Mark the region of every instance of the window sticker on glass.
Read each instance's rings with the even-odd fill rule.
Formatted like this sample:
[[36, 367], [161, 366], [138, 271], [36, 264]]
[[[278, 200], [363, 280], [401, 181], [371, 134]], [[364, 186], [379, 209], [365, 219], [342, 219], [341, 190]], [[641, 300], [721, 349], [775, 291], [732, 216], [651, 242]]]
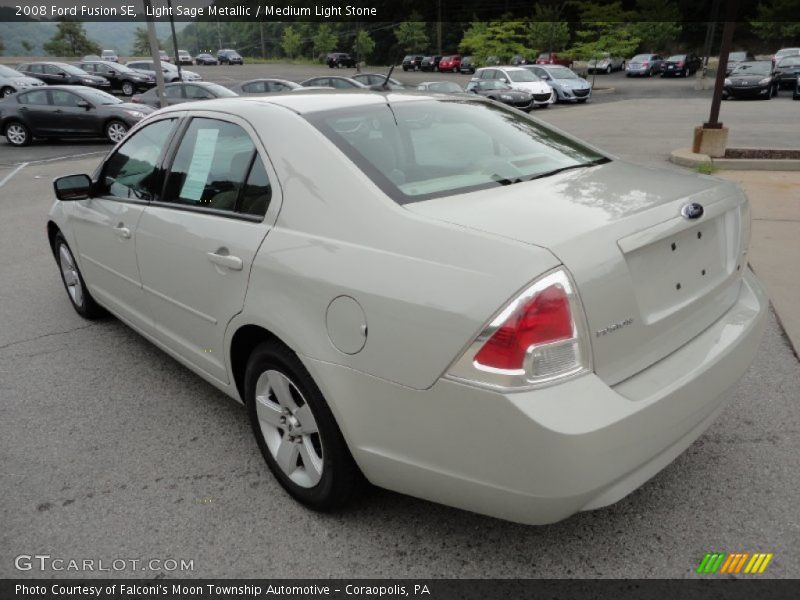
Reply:
[[192, 159], [184, 184], [179, 195], [183, 198], [199, 201], [202, 197], [214, 157], [219, 129], [201, 129], [197, 132]]

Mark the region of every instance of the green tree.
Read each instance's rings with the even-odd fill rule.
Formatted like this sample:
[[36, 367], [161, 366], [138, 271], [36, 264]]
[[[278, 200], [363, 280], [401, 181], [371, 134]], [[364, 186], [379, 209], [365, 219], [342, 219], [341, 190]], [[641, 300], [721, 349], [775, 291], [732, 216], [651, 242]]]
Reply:
[[645, 52], [652, 52], [657, 53], [662, 52], [677, 41], [682, 31], [682, 27], [680, 23], [680, 12], [676, 4], [670, 0], [637, 0], [637, 20], [629, 26], [633, 35], [641, 40], [639, 50]]
[[529, 47], [539, 52], [559, 52], [566, 48], [570, 40], [569, 22], [560, 19], [565, 4], [536, 4], [533, 17], [528, 27], [527, 40]]
[[527, 23], [522, 21], [511, 21], [504, 20], [492, 22], [473, 22], [465, 32], [458, 49], [464, 53], [471, 53], [479, 64], [485, 63], [487, 57], [494, 56], [499, 57], [501, 61], [506, 61], [516, 54], [530, 57], [534, 53], [525, 43], [527, 36]]
[[412, 12], [410, 21], [400, 23], [394, 30], [395, 37], [402, 50], [406, 52], [418, 52], [426, 50], [429, 45], [429, 39], [426, 30], [426, 23], [421, 20], [421, 16], [417, 12]]
[[58, 25], [56, 33], [49, 41], [44, 44], [44, 49], [47, 54], [55, 56], [68, 56], [72, 57], [88, 54], [99, 54], [101, 50], [100, 46], [88, 38], [82, 24], [77, 22], [69, 21], [60, 21]]
[[133, 55], [138, 56], [149, 56], [151, 52], [147, 28], [139, 27], [135, 30], [134, 37], [134, 41], [132, 51]]
[[335, 49], [338, 39], [329, 24], [324, 23], [320, 25], [316, 33], [312, 38], [313, 46], [313, 50], [316, 57], [321, 57], [331, 52]]
[[794, 44], [800, 37], [800, 22], [798, 22], [798, 0], [773, 0], [767, 4], [761, 3], [757, 6], [756, 19], [750, 23], [754, 33], [762, 40], [780, 46], [788, 44]]
[[281, 45], [284, 52], [290, 58], [295, 58], [297, 55], [302, 43], [302, 40], [298, 32], [292, 26], [288, 26], [283, 33]]
[[366, 61], [366, 58], [374, 52], [375, 43], [370, 34], [364, 30], [359, 30], [355, 38], [353, 45], [353, 49], [359, 61]]
[[26, 54], [26, 55], [30, 55], [32, 52], [34, 48], [34, 44], [27, 40], [23, 40], [22, 42], [21, 40], [21, 45]]

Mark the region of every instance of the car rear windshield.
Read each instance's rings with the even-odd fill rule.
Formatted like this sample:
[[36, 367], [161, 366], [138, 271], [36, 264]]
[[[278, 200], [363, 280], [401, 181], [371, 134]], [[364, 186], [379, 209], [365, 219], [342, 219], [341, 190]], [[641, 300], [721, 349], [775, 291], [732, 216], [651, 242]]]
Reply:
[[306, 115], [307, 120], [326, 136], [387, 194], [400, 204], [525, 182], [565, 170], [608, 162], [608, 158], [534, 121], [525, 115], [504, 107], [476, 101], [443, 99], [325, 111]]
[[89, 88], [85, 88], [81, 90], [81, 95], [88, 100], [97, 105], [113, 105], [122, 103], [122, 100], [101, 90], [96, 90]]
[[667, 61], [672, 62], [682, 61], [685, 60], [686, 56], [685, 54], [680, 54], [678, 55], [673, 55], [668, 58]]

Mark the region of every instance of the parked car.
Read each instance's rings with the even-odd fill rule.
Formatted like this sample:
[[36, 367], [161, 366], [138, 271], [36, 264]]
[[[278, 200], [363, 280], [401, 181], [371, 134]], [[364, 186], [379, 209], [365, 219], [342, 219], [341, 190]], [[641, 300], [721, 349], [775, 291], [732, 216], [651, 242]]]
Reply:
[[331, 68], [354, 68], [356, 65], [356, 60], [348, 53], [335, 52], [327, 54], [326, 61], [327, 65]]
[[177, 58], [179, 64], [184, 65], [193, 65], [193, 60], [191, 55], [188, 51], [184, 50], [179, 50]]
[[555, 92], [557, 102], [580, 103], [585, 103], [591, 96], [591, 86], [588, 81], [580, 77], [569, 68], [559, 65], [528, 65], [524, 67], [533, 73], [548, 84]]
[[475, 60], [472, 56], [465, 56], [461, 59], [461, 63], [459, 69], [460, 73], [465, 74], [474, 74], [477, 68], [477, 64]]
[[94, 54], [89, 54], [91, 55], [86, 55], [81, 59], [84, 61], [93, 61], [102, 60], [101, 56]]
[[794, 89], [792, 99], [795, 100], [800, 100], [800, 77], [798, 77], [795, 88]]
[[195, 58], [195, 64], [199, 66], [202, 65], [210, 65], [215, 66], [219, 64], [217, 58], [210, 54], [206, 53], [199, 53]]
[[778, 94], [779, 81], [773, 70], [771, 59], [761, 61], [740, 62], [725, 80], [723, 89], [722, 98], [754, 98], [769, 99]]
[[[338, 508], [354, 498], [363, 482], [504, 519], [539, 525], [617, 502], [667, 466], [693, 443], [722, 411], [756, 353], [770, 312], [767, 294], [747, 265], [750, 212], [745, 194], [733, 182], [692, 173], [636, 165], [612, 157], [509, 107], [473, 95], [400, 97], [332, 92], [309, 97], [295, 93], [263, 98], [238, 98], [165, 108], [142, 123], [88, 175], [59, 177], [45, 230], [68, 301], [82, 318], [96, 318], [107, 310], [224, 393], [244, 404], [259, 448], [278, 483], [296, 500], [317, 510]], [[172, 422], [176, 439], [188, 434], [184, 419]], [[146, 428], [147, 412], [138, 412], [135, 424]], [[682, 485], [676, 478], [663, 478], [660, 485]]]
[[90, 74], [74, 65], [58, 62], [33, 62], [31, 63], [23, 63], [17, 66], [18, 71], [30, 77], [34, 77], [50, 85], [82, 85], [107, 90], [112, 86], [109, 81], [103, 77]]
[[270, 78], [260, 78], [246, 81], [230, 86], [230, 89], [239, 95], [274, 93], [281, 93], [302, 87], [298, 83], [282, 79]]
[[434, 93], [455, 94], [464, 93], [464, 89], [456, 83], [449, 81], [432, 81], [428, 82], [423, 82], [416, 85], [416, 91], [424, 91]]
[[[383, 86], [386, 81], [386, 74], [376, 73], [358, 73], [351, 78], [367, 86], [372, 87], [374, 86], [379, 87]], [[406, 87], [402, 82], [390, 77], [388, 81], [389, 88], [394, 90], [405, 89]]]
[[[198, 73], [182, 68], [179, 75], [178, 67], [170, 63], [162, 62], [161, 65], [165, 82], [169, 83], [181, 80], [190, 82], [201, 81], [202, 77]], [[152, 60], [140, 60], [136, 61], [131, 61], [126, 64], [129, 68], [146, 73], [155, 77], [155, 68]]]
[[[439, 70], [447, 72], [447, 71], [451, 71], [455, 73], [461, 71], [462, 59], [461, 55], [455, 54], [457, 55], [450, 55], [442, 57], [442, 59], [439, 64]], [[474, 64], [473, 69], [474, 71]]]
[[682, 54], [676, 54], [669, 57], [663, 62], [661, 77], [674, 76], [680, 76], [687, 77], [694, 74], [702, 68], [702, 59], [694, 53], [686, 53]]
[[10, 144], [16, 146], [28, 145], [34, 138], [60, 139], [65, 138], [104, 137], [113, 143], [121, 141], [132, 126], [153, 111], [149, 108], [126, 103], [103, 91], [83, 86], [64, 86], [58, 85], [22, 91], [0, 102], [0, 129]]
[[800, 48], [794, 47], [788, 48], [783, 48], [777, 51], [774, 55], [772, 59], [773, 64], [777, 65], [778, 62], [783, 58], [789, 56], [800, 56]]
[[359, 81], [352, 78], [339, 76], [321, 76], [308, 79], [300, 83], [301, 86], [306, 87], [324, 87], [340, 89], [358, 89], [368, 87]]
[[800, 54], [798, 55], [788, 55], [779, 59], [775, 68], [775, 75], [779, 89], [793, 89], [800, 74]]
[[529, 70], [523, 67], [503, 66], [505, 67], [486, 67], [478, 69], [475, 74], [477, 79], [486, 80], [499, 80], [510, 85], [513, 89], [530, 92], [533, 96], [534, 106], [544, 108], [555, 102], [556, 96], [552, 88]]
[[424, 56], [420, 64], [420, 70], [430, 72], [439, 70], [439, 64], [442, 58], [442, 55], [433, 55], [431, 56]]
[[43, 81], [34, 77], [28, 76], [16, 70], [4, 65], [0, 65], [0, 98], [5, 98], [19, 91], [33, 87], [37, 87], [46, 85]]
[[160, 61], [168, 63], [171, 63], [171, 58], [168, 53], [164, 50], [159, 50], [158, 52]]
[[601, 58], [593, 59], [588, 61], [587, 68], [589, 73], [601, 73], [610, 74], [614, 71], [623, 70], [625, 66], [625, 58], [612, 56], [608, 53], [602, 53]]
[[510, 64], [513, 66], [517, 66], [529, 64], [529, 62], [527, 58], [520, 54], [516, 54], [511, 57]]
[[657, 54], [638, 54], [628, 61], [626, 65], [626, 76], [630, 77], [635, 76], [642, 76], [651, 77], [662, 72], [664, 64], [664, 58]]
[[545, 65], [561, 65], [566, 67], [570, 67], [571, 63], [570, 59], [561, 56], [557, 53], [553, 52], [542, 52], [537, 57], [534, 64]]
[[[216, 83], [206, 82], [174, 82], [165, 85], [165, 98], [168, 106], [189, 102], [211, 99], [237, 97], [237, 93]], [[161, 108], [156, 87], [144, 93], [132, 97], [131, 101], [136, 104], [149, 106], [155, 108]]]
[[467, 85], [465, 91], [477, 94], [527, 112], [534, 107], [533, 96], [530, 92], [515, 90], [509, 85], [499, 80], [494, 80], [490, 79], [484, 80], [473, 78]]
[[740, 63], [744, 62], [755, 61], [755, 57], [750, 51], [736, 51], [729, 53], [727, 66], [726, 75], [730, 75]]
[[243, 65], [243, 58], [236, 50], [230, 49], [220, 49], [217, 53], [217, 59], [220, 65], [224, 64], [231, 65]]
[[132, 69], [124, 65], [102, 61], [94, 61], [90, 62], [81, 62], [78, 66], [88, 73], [103, 77], [109, 81], [111, 90], [119, 90], [124, 96], [132, 96], [134, 93], [148, 90], [156, 85], [156, 80], [154, 75]]
[[415, 70], [419, 70], [421, 67], [421, 63], [424, 57], [421, 55], [408, 55], [404, 57], [402, 63], [402, 67], [404, 71]]
[[119, 58], [117, 54], [114, 50], [107, 49], [102, 50], [100, 58], [105, 61], [117, 63], [119, 62]]

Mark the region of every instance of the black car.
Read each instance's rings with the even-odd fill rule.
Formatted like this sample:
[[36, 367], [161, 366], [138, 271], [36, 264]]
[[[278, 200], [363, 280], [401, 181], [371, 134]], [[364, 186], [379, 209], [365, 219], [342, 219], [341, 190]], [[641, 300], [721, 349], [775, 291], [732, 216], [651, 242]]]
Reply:
[[245, 81], [234, 85], [230, 87], [231, 90], [240, 95], [254, 94], [277, 93], [288, 92], [301, 87], [298, 83], [286, 80], [273, 78], [262, 78]]
[[775, 73], [778, 83], [779, 89], [795, 89], [797, 80], [800, 75], [800, 54], [793, 56], [789, 56], [779, 59], [775, 68]]
[[[165, 98], [169, 106], [180, 103], [219, 98], [236, 97], [240, 94], [218, 84], [209, 82], [174, 82], [165, 85]], [[132, 102], [138, 105], [146, 105], [155, 108], [161, 108], [156, 87], [148, 91], [132, 98]]]
[[792, 99], [795, 100], [800, 100], [800, 77], [798, 77], [793, 93]]
[[368, 86], [352, 78], [339, 76], [322, 76], [308, 79], [300, 83], [301, 86], [306, 87], [326, 87], [338, 89], [362, 89]]
[[196, 56], [194, 60], [196, 65], [214, 65], [214, 66], [219, 64], [217, 58], [210, 54], [205, 53], [201, 53]]
[[687, 53], [683, 54], [676, 54], [668, 57], [663, 63], [661, 77], [674, 76], [680, 76], [687, 77], [697, 72], [702, 66], [702, 59], [694, 53]]
[[732, 98], [755, 98], [770, 99], [778, 93], [778, 81], [774, 73], [771, 60], [751, 61], [739, 63], [725, 80], [722, 95], [723, 99]]
[[459, 69], [461, 74], [474, 74], [476, 70], [477, 66], [475, 59], [471, 56], [462, 57], [461, 64]]
[[41, 80], [50, 85], [79, 85], [93, 87], [99, 89], [108, 90], [112, 87], [109, 81], [103, 77], [91, 74], [73, 65], [59, 62], [33, 62], [18, 65], [17, 70], [24, 74]]
[[402, 63], [402, 67], [404, 71], [414, 70], [418, 70], [421, 68], [421, 64], [424, 57], [421, 55], [408, 55], [404, 57]]
[[49, 138], [104, 137], [115, 144], [123, 139], [129, 129], [153, 110], [149, 107], [125, 103], [106, 92], [82, 86], [50, 86], [17, 93], [0, 102], [0, 129], [10, 145], [21, 146], [29, 144], [34, 137]]
[[726, 69], [726, 75], [730, 75], [741, 62], [751, 62], [756, 60], [755, 56], [751, 53], [747, 51], [735, 51], [728, 54], [728, 61]]
[[473, 79], [466, 85], [466, 91], [474, 93], [485, 97], [508, 105], [523, 111], [529, 111], [534, 107], [533, 95], [528, 92], [515, 90], [506, 83], [499, 80], [489, 80]]
[[119, 90], [124, 96], [131, 96], [135, 93], [148, 90], [156, 85], [156, 80], [154, 76], [130, 68], [121, 64], [103, 61], [89, 61], [79, 63], [78, 67], [90, 74], [101, 76], [105, 78], [110, 82], [112, 90]]
[[439, 64], [442, 58], [442, 55], [435, 55], [433, 56], [427, 56], [423, 58], [420, 64], [420, 70], [425, 71], [439, 71]]
[[220, 49], [217, 53], [217, 59], [219, 64], [223, 64], [234, 65], [234, 64], [243, 65], [243, 59], [241, 55], [235, 50], [231, 49]]
[[328, 53], [326, 57], [326, 64], [331, 68], [342, 68], [340, 67], [353, 68], [356, 66], [356, 61], [350, 54], [339, 52]]

